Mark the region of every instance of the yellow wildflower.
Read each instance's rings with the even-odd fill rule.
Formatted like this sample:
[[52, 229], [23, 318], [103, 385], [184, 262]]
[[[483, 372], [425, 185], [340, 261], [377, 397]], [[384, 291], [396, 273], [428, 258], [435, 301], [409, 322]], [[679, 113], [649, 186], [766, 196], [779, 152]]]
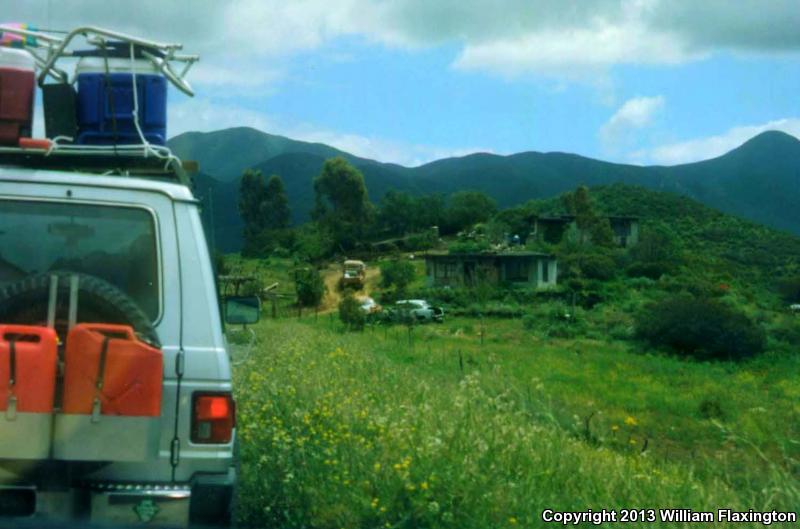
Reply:
[[630, 426], [634, 426], [638, 424], [637, 420], [633, 417], [632, 416], [628, 416], [624, 421], [626, 425]]

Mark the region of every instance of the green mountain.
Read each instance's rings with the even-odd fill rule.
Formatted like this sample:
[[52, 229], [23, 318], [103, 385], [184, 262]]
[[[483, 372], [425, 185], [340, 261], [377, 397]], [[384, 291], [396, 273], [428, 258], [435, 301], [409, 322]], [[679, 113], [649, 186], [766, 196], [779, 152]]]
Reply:
[[[360, 158], [322, 144], [301, 142], [247, 128], [236, 128], [207, 133], [186, 133], [170, 140], [169, 145], [178, 156], [199, 161], [203, 174], [196, 178], [196, 192], [206, 202], [207, 216], [214, 216], [215, 235], [219, 248], [231, 252], [240, 246], [241, 223], [237, 207], [238, 177], [245, 168], [253, 167], [267, 174], [279, 174], [285, 181], [295, 223], [305, 221], [313, 204], [312, 178], [319, 173], [326, 158], [342, 155], [362, 171], [372, 200], [377, 202], [388, 189], [400, 189], [415, 193], [450, 193], [467, 188], [488, 192], [502, 208], [532, 199], [550, 197], [583, 184], [592, 186], [616, 183], [625, 183], [685, 195], [726, 212], [799, 234], [800, 230], [800, 140], [782, 132], [764, 132], [719, 158], [675, 166], [638, 166], [605, 162], [572, 154], [528, 152], [505, 156], [482, 153], [440, 160], [412, 168]], [[209, 195], [213, 195], [213, 204], [207, 203]]]

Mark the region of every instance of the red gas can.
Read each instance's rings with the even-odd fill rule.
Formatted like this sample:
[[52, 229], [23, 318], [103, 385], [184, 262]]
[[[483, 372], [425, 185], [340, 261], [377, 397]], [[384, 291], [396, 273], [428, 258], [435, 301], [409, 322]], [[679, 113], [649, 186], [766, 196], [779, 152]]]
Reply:
[[25, 413], [53, 413], [56, 376], [57, 354], [57, 337], [54, 330], [46, 327], [14, 325], [0, 325], [0, 411], [7, 411], [11, 402], [16, 401], [16, 412]]
[[31, 137], [33, 115], [35, 84], [35, 63], [29, 53], [23, 50], [0, 47], [0, 145], [17, 145], [20, 137]]
[[138, 416], [159, 416], [161, 409], [163, 366], [162, 352], [139, 340], [131, 327], [122, 325], [100, 324], [78, 324], [70, 330], [66, 342], [63, 410], [65, 414], [92, 414], [98, 412], [103, 415]]

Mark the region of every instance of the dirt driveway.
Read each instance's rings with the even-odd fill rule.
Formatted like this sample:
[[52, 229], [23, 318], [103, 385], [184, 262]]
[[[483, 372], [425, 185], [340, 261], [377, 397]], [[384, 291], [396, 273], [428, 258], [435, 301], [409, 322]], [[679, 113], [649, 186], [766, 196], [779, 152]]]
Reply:
[[[338, 304], [341, 300], [342, 294], [338, 286], [339, 280], [342, 274], [342, 265], [339, 263], [333, 263], [321, 271], [327, 291], [320, 308], [322, 312], [337, 310]], [[377, 263], [367, 263], [366, 279], [364, 288], [356, 293], [357, 296], [370, 296], [370, 293], [377, 289], [380, 279], [380, 272]]]

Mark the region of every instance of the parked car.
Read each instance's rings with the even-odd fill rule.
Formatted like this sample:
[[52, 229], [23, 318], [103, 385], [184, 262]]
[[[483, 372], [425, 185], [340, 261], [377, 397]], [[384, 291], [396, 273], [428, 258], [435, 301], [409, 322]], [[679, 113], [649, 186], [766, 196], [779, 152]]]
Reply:
[[358, 300], [361, 305], [361, 310], [363, 310], [365, 314], [373, 314], [377, 312], [380, 312], [383, 308], [375, 302], [375, 300], [368, 296], [366, 296]]
[[371, 315], [379, 313], [382, 311], [382, 306], [375, 302], [373, 298], [367, 296], [360, 299], [360, 307], [363, 312], [368, 315]]
[[430, 305], [426, 300], [415, 299], [409, 300], [400, 300], [396, 302], [393, 308], [393, 319], [397, 321], [404, 321], [413, 320], [419, 322], [436, 322], [441, 323], [444, 319], [444, 310], [440, 307]]

